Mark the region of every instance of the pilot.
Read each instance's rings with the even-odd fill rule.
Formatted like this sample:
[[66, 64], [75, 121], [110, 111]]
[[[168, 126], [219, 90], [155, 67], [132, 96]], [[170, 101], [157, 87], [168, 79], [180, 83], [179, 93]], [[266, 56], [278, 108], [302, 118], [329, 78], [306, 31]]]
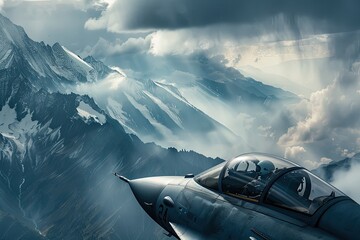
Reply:
[[262, 160], [256, 165], [259, 167], [258, 171], [259, 173], [257, 177], [246, 185], [244, 189], [243, 195], [244, 194], [248, 196], [256, 196], [260, 195], [270, 177], [273, 173], [275, 171], [275, 167], [273, 163], [271, 161], [267, 160]]
[[260, 179], [265, 180], [266, 180], [272, 175], [275, 170], [275, 166], [274, 165], [271, 161], [267, 160], [263, 160], [258, 163], [259, 168], [260, 166], [259, 176], [260, 174]]

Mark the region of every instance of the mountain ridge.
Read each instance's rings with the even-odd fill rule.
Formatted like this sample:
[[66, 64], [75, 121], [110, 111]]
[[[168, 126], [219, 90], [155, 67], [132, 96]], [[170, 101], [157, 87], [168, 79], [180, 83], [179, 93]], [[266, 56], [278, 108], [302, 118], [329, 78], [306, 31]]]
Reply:
[[[184, 174], [191, 171], [197, 172], [221, 161], [209, 159], [195, 153], [174, 151], [173, 149], [165, 150], [153, 144], [143, 144], [135, 135], [128, 135], [118, 123], [98, 108], [93, 100], [87, 96], [80, 96], [76, 94], [49, 93], [43, 89], [37, 90], [30, 86], [24, 91], [23, 87], [9, 99], [6, 109], [9, 117], [9, 109], [13, 109], [14, 123], [8, 124], [9, 128], [1, 129], [0, 145], [9, 147], [2, 147], [4, 154], [0, 154], [0, 181], [11, 196], [17, 196], [18, 204], [14, 206], [3, 203], [0, 208], [11, 209], [18, 218], [24, 218], [30, 220], [27, 225], [34, 222], [37, 229], [49, 238], [76, 236], [89, 225], [95, 228], [81, 236], [86, 237], [104, 235], [112, 226], [122, 224], [114, 217], [104, 228], [98, 229], [95, 224], [99, 224], [108, 217], [109, 211], [91, 213], [95, 206], [102, 208], [107, 204], [104, 200], [93, 200], [94, 196], [88, 197], [95, 191], [99, 193], [103, 192], [107, 194], [107, 201], [111, 202], [114, 196], [118, 199], [130, 199], [132, 192], [128, 191], [126, 197], [116, 190], [120, 183], [110, 173], [117, 170], [130, 178], [153, 175], [174, 174]], [[96, 121], [83, 121], [77, 109], [81, 102], [85, 102], [95, 110], [106, 116], [106, 122], [102, 124]], [[122, 203], [114, 203], [111, 208], [116, 211], [121, 213]], [[93, 224], [81, 216], [87, 214], [93, 218], [98, 219]], [[107, 182], [112, 185], [111, 190], [103, 189], [101, 182]], [[25, 130], [18, 133], [16, 126]], [[61, 188], [54, 188], [54, 186], [65, 186]], [[65, 220], [70, 224], [63, 224]]]
[[[51, 74], [44, 77], [30, 64], [21, 49], [15, 47], [17, 61], [13, 61], [8, 67], [0, 69], [0, 114], [1, 118], [0, 129], [0, 224], [1, 228], [0, 239], [59, 239], [98, 238], [117, 239], [137, 235], [142, 238], [155, 239], [161, 236], [161, 231], [142, 211], [133, 200], [130, 189], [113, 176], [112, 172], [120, 172], [130, 178], [158, 175], [184, 175], [190, 172], [197, 173], [223, 160], [212, 159], [193, 152], [178, 151], [173, 149], [164, 149], [154, 144], [144, 144], [137, 136], [126, 133], [121, 125], [98, 106], [90, 96], [54, 91], [61, 89], [73, 79], [65, 80]], [[43, 50], [48, 48], [49, 54], [44, 57], [51, 56], [52, 48], [43, 44], [34, 44]], [[139, 233], [137, 227], [140, 219], [143, 223], [143, 232]], [[121, 218], [127, 218], [125, 224]], [[59, 52], [64, 53], [62, 47]], [[75, 62], [77, 57], [73, 56]]]
[[334, 180], [335, 174], [338, 172], [346, 172], [350, 170], [352, 166], [356, 164], [360, 164], [360, 153], [358, 153], [354, 155], [355, 156], [345, 158], [337, 161], [333, 161], [327, 164], [323, 164], [313, 171], [313, 172], [319, 176], [323, 177], [323, 179], [329, 182], [333, 182]]

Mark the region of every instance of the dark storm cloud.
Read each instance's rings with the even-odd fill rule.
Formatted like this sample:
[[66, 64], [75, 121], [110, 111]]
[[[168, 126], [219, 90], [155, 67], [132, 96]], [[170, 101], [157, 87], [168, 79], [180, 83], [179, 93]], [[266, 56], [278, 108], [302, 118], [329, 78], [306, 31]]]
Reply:
[[128, 1], [120, 0], [112, 6], [112, 9], [108, 9], [111, 14], [118, 10], [122, 26], [127, 30], [139, 29], [173, 29], [193, 27], [200, 27], [215, 24], [230, 23], [253, 23], [265, 20], [269, 18], [283, 13], [290, 21], [299, 17], [308, 17], [319, 22], [319, 26], [327, 26], [329, 31], [348, 31], [360, 28], [360, 1], [356, 0], [345, 0], [341, 1], [337, 0], [304, 0], [300, 1], [296, 0], [224, 0], [161, 0], [138, 0]]
[[353, 31], [355, 32], [351, 32], [340, 34], [335, 35], [334, 37], [330, 39], [329, 47], [332, 55], [337, 58], [346, 60], [346, 65], [352, 65], [352, 63], [360, 57], [360, 31]]

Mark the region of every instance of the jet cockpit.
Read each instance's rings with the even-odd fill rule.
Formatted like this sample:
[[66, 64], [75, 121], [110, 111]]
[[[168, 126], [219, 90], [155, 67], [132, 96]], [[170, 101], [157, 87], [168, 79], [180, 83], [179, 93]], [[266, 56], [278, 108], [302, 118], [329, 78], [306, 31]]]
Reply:
[[307, 170], [285, 159], [269, 155], [253, 153], [241, 155], [231, 160], [218, 165], [195, 177], [195, 181], [201, 185], [211, 190], [250, 202], [261, 204], [267, 204], [303, 213], [308, 215], [312, 215], [323, 205], [329, 200], [339, 196], [345, 196], [342, 192], [322, 180]]

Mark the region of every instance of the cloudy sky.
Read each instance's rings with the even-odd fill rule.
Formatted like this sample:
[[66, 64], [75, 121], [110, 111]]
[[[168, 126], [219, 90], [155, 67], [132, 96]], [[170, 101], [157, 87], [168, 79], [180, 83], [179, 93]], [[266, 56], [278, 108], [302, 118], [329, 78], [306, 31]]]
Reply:
[[[139, 72], [151, 77], [155, 69], [160, 69], [169, 56], [188, 56], [199, 51], [211, 57], [221, 56], [227, 66], [236, 68], [245, 75], [275, 86], [291, 91], [301, 96], [303, 100], [288, 109], [286, 116], [292, 124], [284, 129], [280, 137], [273, 140], [282, 150], [286, 157], [297, 159], [311, 167], [360, 152], [360, 90], [359, 77], [360, 65], [359, 61], [360, 37], [360, 1], [354, 0], [305, 0], [301, 1], [289, 0], [221, 0], [74, 0], [0, 0], [1, 12], [17, 24], [23, 26], [31, 38], [51, 45], [58, 42], [83, 57], [92, 55], [108, 64], [120, 67], [134, 73]], [[315, 163], [308, 159], [318, 159]]]
[[[359, 2], [355, 0], [337, 1], [333, 0], [305, 1], [283, 0], [261, 1], [230, 0], [218, 1], [199, 0], [195, 2], [190, 0], [131, 0], [50, 0], [0, 0], [0, 6], [4, 14], [17, 24], [22, 25], [33, 39], [51, 44], [59, 42], [74, 51], [85, 53], [86, 48], [90, 52], [100, 55], [100, 48], [107, 44], [113, 48], [101, 54], [105, 57], [109, 55], [147, 51], [157, 55], [172, 54], [187, 54], [200, 49], [220, 53], [224, 53], [228, 50], [236, 47], [244, 52], [243, 46], [254, 46], [252, 51], [240, 54], [249, 57], [243, 61], [247, 64], [260, 48], [268, 48], [271, 56], [278, 55], [287, 60], [296, 58], [296, 49], [286, 50], [287, 54], [279, 52], [275, 53], [273, 48], [284, 48], [284, 44], [297, 44], [290, 41], [302, 39], [302, 45], [315, 44], [321, 49], [315, 55], [322, 57], [331, 54], [344, 54], [340, 49], [330, 49], [332, 53], [327, 53], [323, 43], [331, 40], [320, 34], [333, 34], [356, 31], [360, 28]], [[340, 48], [342, 43], [334, 41], [334, 47]], [[304, 57], [314, 57], [307, 52]]]
[[337, 1], [333, 0], [305, 1], [283, 0], [261, 1], [230, 0], [220, 1], [199, 0], [195, 2], [190, 0], [117, 0], [0, 0], [0, 7], [3, 13], [16, 23], [24, 27], [31, 38], [51, 44], [58, 42], [84, 57], [90, 54], [112, 65], [128, 64], [131, 60], [136, 63], [139, 59], [158, 57], [161, 56], [191, 54], [198, 51], [205, 51], [210, 55], [224, 55], [230, 66], [241, 67], [250, 74], [254, 74], [254, 67], [266, 72], [283, 76], [304, 87], [296, 93], [307, 95], [328, 85], [329, 81], [323, 79], [333, 78], [337, 72], [336, 65], [329, 68], [323, 64], [319, 66], [330, 70], [327, 76], [319, 77], [319, 72], [309, 67], [300, 70], [298, 66], [285, 66], [292, 71], [284, 72], [284, 66], [280, 63], [305, 59], [319, 59], [329, 57], [343, 58], [358, 57], [350, 45], [355, 48], [360, 23], [359, 2], [355, 0]]

